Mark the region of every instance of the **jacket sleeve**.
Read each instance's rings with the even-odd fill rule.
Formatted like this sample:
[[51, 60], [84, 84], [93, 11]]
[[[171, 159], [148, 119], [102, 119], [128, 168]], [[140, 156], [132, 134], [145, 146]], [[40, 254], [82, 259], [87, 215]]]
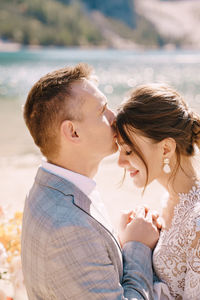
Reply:
[[92, 228], [76, 226], [58, 228], [52, 232], [47, 246], [46, 265], [46, 277], [47, 283], [52, 299], [62, 300], [66, 299], [75, 300], [98, 300], [146, 299], [153, 300], [152, 293], [153, 278], [151, 264], [151, 250], [143, 244], [132, 242], [126, 244], [123, 251], [124, 269], [123, 281], [120, 284], [118, 273], [113, 264], [109, 256], [109, 252], [103, 238]]
[[124, 291], [124, 295], [125, 299], [153, 299], [153, 281], [152, 258], [152, 252], [150, 248], [141, 243], [137, 242], [129, 242], [124, 245], [123, 252], [123, 279], [122, 284]]

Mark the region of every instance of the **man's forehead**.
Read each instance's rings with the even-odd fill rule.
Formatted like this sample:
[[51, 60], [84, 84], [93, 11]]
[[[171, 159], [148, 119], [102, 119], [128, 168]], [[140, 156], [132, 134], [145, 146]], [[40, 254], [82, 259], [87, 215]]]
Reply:
[[84, 78], [81, 79], [72, 83], [72, 89], [84, 91], [92, 90], [96, 90], [97, 89], [97, 85], [95, 85], [95, 84], [92, 80]]
[[98, 88], [92, 81], [85, 79], [82, 80], [73, 84], [72, 87], [72, 91], [74, 94], [75, 95], [79, 97], [79, 95], [82, 99], [93, 98], [95, 97], [101, 105], [105, 105], [107, 103], [107, 99], [106, 97]]

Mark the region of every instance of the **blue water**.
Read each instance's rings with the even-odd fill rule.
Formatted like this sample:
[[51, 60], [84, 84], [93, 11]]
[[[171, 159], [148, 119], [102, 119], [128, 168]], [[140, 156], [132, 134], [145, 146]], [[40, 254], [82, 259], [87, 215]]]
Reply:
[[86, 62], [93, 66], [99, 78], [100, 83], [99, 87], [107, 96], [110, 102], [113, 107], [122, 101], [126, 93], [132, 88], [140, 84], [151, 82], [164, 82], [170, 84], [183, 94], [188, 102], [194, 107], [200, 107], [200, 52], [196, 51], [166, 51], [162, 50], [150, 51], [132, 51], [108, 50], [56, 49], [52, 48], [48, 49], [30, 50], [25, 49], [15, 52], [0, 52], [0, 97], [1, 101], [6, 101], [7, 99], [19, 101], [23, 103], [31, 86], [43, 75], [53, 70], [69, 65], [73, 65], [79, 62]]

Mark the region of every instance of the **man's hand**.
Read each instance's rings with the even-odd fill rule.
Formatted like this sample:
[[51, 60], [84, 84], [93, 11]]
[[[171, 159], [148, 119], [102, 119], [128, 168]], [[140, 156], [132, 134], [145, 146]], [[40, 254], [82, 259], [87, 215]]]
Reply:
[[124, 244], [130, 241], [135, 241], [140, 242], [144, 244], [152, 249], [154, 248], [158, 240], [159, 236], [159, 230], [161, 227], [158, 229], [159, 225], [157, 227], [158, 221], [157, 222], [158, 216], [152, 213], [151, 211], [144, 207], [140, 207], [140, 208], [136, 210], [136, 212], [131, 211], [129, 212], [124, 212], [121, 217], [120, 221], [119, 230], [119, 237], [122, 248]]

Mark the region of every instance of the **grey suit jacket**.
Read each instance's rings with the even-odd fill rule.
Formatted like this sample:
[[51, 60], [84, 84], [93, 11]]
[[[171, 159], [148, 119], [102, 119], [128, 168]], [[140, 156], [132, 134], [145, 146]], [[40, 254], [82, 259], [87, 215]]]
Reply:
[[39, 167], [34, 184], [26, 200], [24, 211], [22, 231], [22, 265], [27, 292], [30, 300], [62, 300], [66, 299], [75, 300], [90, 300], [138, 299], [149, 299], [153, 300], [153, 279], [151, 263], [151, 250], [143, 244], [135, 242], [130, 242], [126, 244], [122, 251], [115, 237], [99, 222], [90, 214], [91, 200], [74, 185], [61, 177], [52, 174]]

